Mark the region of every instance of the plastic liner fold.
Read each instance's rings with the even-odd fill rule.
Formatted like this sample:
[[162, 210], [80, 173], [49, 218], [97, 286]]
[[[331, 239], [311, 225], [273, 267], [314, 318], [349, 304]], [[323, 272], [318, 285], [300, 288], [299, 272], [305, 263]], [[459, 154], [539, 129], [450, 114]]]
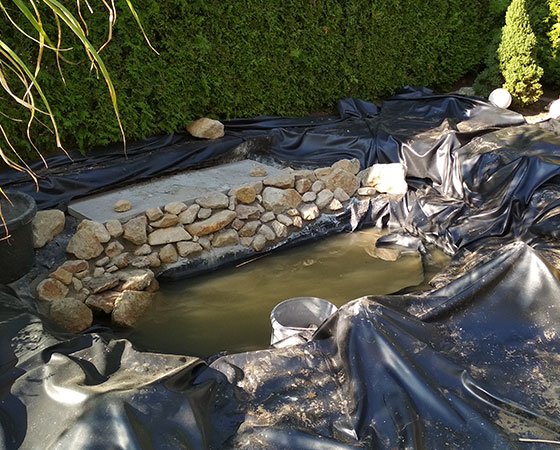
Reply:
[[[0, 291], [0, 380], [0, 446], [7, 448], [266, 448], [270, 449], [369, 448], [502, 448], [547, 449], [560, 443], [560, 303], [560, 250], [557, 237], [560, 223], [560, 127], [553, 121], [528, 126], [520, 115], [496, 108], [478, 99], [407, 89], [379, 106], [350, 98], [339, 103], [339, 117], [299, 119], [263, 118], [227, 122], [225, 139], [211, 143], [190, 140], [181, 135], [139, 142], [125, 165], [118, 150], [69, 164], [59, 157], [41, 176], [42, 189], [36, 197], [42, 209], [121, 183], [234, 157], [236, 145], [261, 139], [267, 146], [246, 146], [244, 153], [294, 166], [315, 167], [356, 156], [364, 167], [374, 163], [401, 162], [406, 165], [410, 190], [401, 200], [382, 195], [367, 202], [354, 202], [339, 219], [339, 229], [351, 230], [372, 225], [397, 227], [400, 234], [386, 237], [383, 244], [419, 249], [431, 242], [455, 255], [449, 267], [432, 281], [437, 289], [419, 293], [362, 298], [349, 302], [328, 319], [308, 342], [292, 347], [213, 357], [207, 362], [184, 356], [144, 352], [125, 339], [115, 339], [110, 330], [97, 328], [78, 336], [61, 335], [35, 315], [22, 311], [22, 302], [7, 288]], [[33, 190], [24, 179], [3, 174], [0, 180], [14, 189]]]

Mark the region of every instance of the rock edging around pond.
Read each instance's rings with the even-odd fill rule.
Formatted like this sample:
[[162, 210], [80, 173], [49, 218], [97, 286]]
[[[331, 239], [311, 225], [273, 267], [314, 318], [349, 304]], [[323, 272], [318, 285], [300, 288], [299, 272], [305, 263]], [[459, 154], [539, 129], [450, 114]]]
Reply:
[[[82, 219], [67, 245], [66, 252], [69, 258], [36, 286], [37, 299], [50, 303], [50, 316], [55, 323], [67, 331], [78, 332], [92, 326], [94, 315], [110, 316], [115, 326], [131, 327], [145, 313], [159, 287], [156, 276], [168, 268], [228, 247], [239, 246], [257, 254], [288, 239], [290, 235], [308, 225], [312, 226], [321, 216], [340, 214], [351, 199], [375, 196], [378, 191], [394, 194], [404, 194], [407, 190], [404, 167], [400, 164], [374, 165], [360, 172], [359, 160], [339, 160], [331, 166], [310, 170], [296, 170], [288, 168], [273, 176], [254, 172], [255, 181], [231, 189], [228, 193], [216, 192], [198, 198], [190, 205], [178, 201], [147, 210], [142, 214], [123, 223], [112, 219], [104, 224]], [[44, 236], [40, 243], [44, 245]]]

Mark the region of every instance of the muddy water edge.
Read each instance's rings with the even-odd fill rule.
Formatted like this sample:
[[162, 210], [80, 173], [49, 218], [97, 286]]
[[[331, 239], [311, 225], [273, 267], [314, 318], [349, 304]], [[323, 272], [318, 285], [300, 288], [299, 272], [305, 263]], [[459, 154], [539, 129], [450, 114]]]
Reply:
[[432, 250], [429, 259], [430, 263], [427, 267], [418, 256], [403, 256], [396, 261], [385, 261], [371, 256], [375, 242], [384, 232], [376, 229], [335, 236], [304, 246], [276, 253], [235, 267], [176, 282], [163, 283], [151, 310], [127, 337], [135, 344], [149, 351], [184, 354], [205, 357], [221, 352], [239, 352], [261, 349], [269, 347], [271, 330], [270, 313], [276, 304], [290, 297], [312, 296], [326, 299], [338, 306], [361, 296], [387, 294], [415, 286], [419, 289], [429, 289], [427, 281], [449, 261], [441, 251]]

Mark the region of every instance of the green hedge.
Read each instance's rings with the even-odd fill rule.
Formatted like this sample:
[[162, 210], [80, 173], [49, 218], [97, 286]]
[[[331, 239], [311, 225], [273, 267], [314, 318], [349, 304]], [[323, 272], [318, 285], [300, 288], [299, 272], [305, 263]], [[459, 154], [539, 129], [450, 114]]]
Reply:
[[[423, 85], [445, 90], [481, 62], [489, 28], [486, 0], [244, 0], [134, 0], [147, 34], [161, 55], [150, 52], [123, 1], [118, 0], [119, 15], [112, 42], [102, 53], [112, 76], [118, 94], [123, 123], [128, 139], [176, 131], [197, 116], [209, 116], [222, 119], [263, 115], [304, 115], [315, 111], [332, 110], [338, 99], [348, 96], [375, 99], [387, 96], [404, 85]], [[89, 71], [89, 64], [77, 49], [65, 55], [75, 65], [63, 64], [66, 86], [62, 85], [53, 56], [48, 54], [40, 79], [48, 91], [66, 147], [84, 150], [119, 140], [119, 133], [104, 82]], [[24, 129], [0, 115], [0, 121], [20, 150], [29, 155]], [[93, 40], [99, 44], [106, 29], [106, 16], [99, 12], [88, 18]], [[18, 36], [2, 17], [0, 27], [3, 38], [11, 33], [14, 44], [21, 53], [34, 48]], [[39, 127], [35, 127], [36, 140], [42, 151], [52, 148], [52, 137]], [[2, 98], [1, 110], [12, 116], [19, 115], [14, 106]]]

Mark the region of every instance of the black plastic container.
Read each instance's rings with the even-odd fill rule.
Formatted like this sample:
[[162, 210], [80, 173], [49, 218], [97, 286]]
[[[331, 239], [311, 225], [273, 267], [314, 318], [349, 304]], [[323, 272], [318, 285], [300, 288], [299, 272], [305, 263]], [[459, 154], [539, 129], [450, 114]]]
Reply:
[[8, 238], [4, 225], [0, 226], [0, 284], [7, 284], [20, 278], [28, 272], [34, 263], [34, 251], [33, 242], [32, 221], [37, 211], [36, 203], [33, 198], [26, 194], [19, 192], [7, 192], [10, 202], [3, 197], [0, 200], [0, 205], [6, 224], [8, 232]]

